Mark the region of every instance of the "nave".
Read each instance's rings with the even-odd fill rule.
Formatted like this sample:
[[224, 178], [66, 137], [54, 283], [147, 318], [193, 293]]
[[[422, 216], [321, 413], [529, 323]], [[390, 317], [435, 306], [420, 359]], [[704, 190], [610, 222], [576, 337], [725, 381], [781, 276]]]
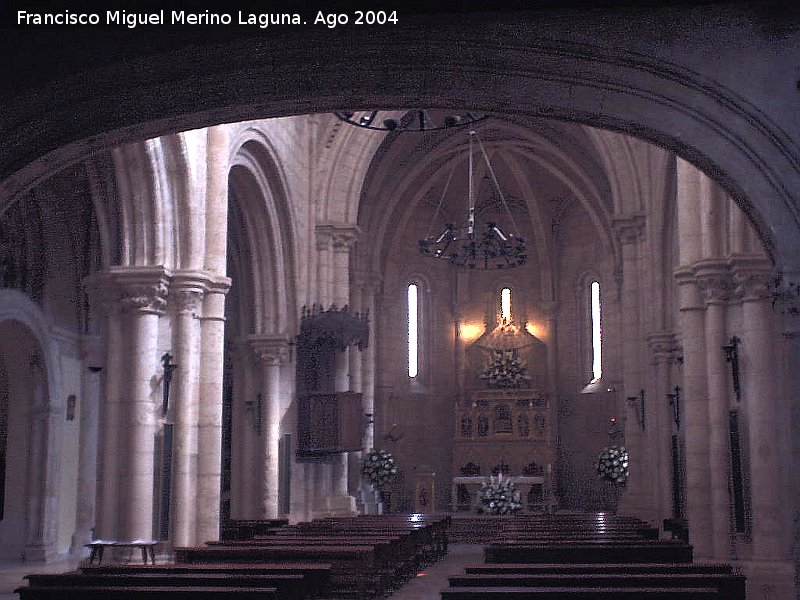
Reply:
[[156, 564], [84, 562], [77, 571], [61, 574], [28, 574], [28, 584], [15, 590], [22, 600], [87, 600], [109, 597], [131, 600], [189, 599], [292, 600], [340, 598], [410, 600], [606, 599], [745, 600], [745, 577], [726, 563], [693, 563], [692, 546], [682, 540], [659, 538], [659, 529], [639, 519], [606, 513], [566, 513], [508, 517], [463, 517], [468, 527], [478, 520], [495, 520], [499, 531], [482, 544], [449, 544], [448, 537], [452, 517], [420, 514], [367, 517], [327, 518], [291, 526], [280, 520], [239, 522], [222, 540], [196, 547], [176, 548], [174, 562]]

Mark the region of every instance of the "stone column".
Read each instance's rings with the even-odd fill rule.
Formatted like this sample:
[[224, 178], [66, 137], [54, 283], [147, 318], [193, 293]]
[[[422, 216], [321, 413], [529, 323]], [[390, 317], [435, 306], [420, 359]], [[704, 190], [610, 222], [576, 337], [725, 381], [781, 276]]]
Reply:
[[683, 348], [683, 373], [682, 398], [686, 467], [686, 508], [690, 537], [696, 559], [710, 559], [713, 555], [709, 458], [705, 336], [705, 306], [691, 266], [702, 257], [703, 242], [700, 209], [706, 176], [687, 161], [677, 158], [677, 210], [678, 232], [681, 242], [678, 246], [680, 267], [676, 271], [679, 340]]
[[29, 412], [29, 449], [27, 483], [27, 502], [25, 518], [25, 553], [28, 560], [44, 560], [46, 555], [45, 542], [45, 509], [46, 451], [47, 428], [50, 412], [48, 404], [46, 376], [39, 355], [30, 356], [31, 386], [31, 406]]
[[226, 277], [212, 277], [207, 281], [203, 305], [201, 332], [198, 425], [198, 452], [196, 514], [196, 539], [201, 542], [219, 539], [221, 479], [221, 450], [224, 342], [224, 308], [225, 296], [232, 282]]
[[333, 289], [331, 280], [333, 268], [332, 263], [332, 253], [333, 249], [332, 228], [330, 225], [317, 225], [315, 230], [316, 236], [316, 246], [317, 254], [316, 258], [317, 272], [318, 302], [327, 310], [333, 302]]
[[263, 435], [263, 423], [258, 424], [262, 418], [257, 404], [260, 385], [256, 384], [253, 363], [253, 354], [250, 345], [243, 341], [238, 353], [243, 380], [242, 384], [243, 406], [239, 409], [245, 411], [242, 436], [241, 463], [237, 466], [242, 486], [241, 495], [242, 502], [241, 509], [241, 518], [248, 519], [260, 519], [260, 497], [262, 470], [259, 458], [260, 448], [260, 441]]
[[[333, 254], [332, 269], [330, 273], [334, 304], [340, 307], [347, 305], [350, 299], [350, 253], [357, 239], [359, 231], [357, 227], [345, 226], [331, 227]], [[348, 492], [348, 453], [340, 453], [332, 457], [331, 473], [332, 479], [332, 496], [329, 503], [332, 514], [352, 514], [356, 513], [355, 500]], [[353, 391], [350, 355], [357, 351], [351, 347], [335, 353], [335, 392]]]
[[119, 487], [120, 465], [124, 453], [122, 429], [120, 425], [122, 390], [126, 388], [126, 375], [121, 310], [121, 305], [117, 302], [98, 302], [106, 313], [106, 325], [105, 329], [106, 345], [105, 359], [100, 365], [104, 366], [105, 378], [104, 400], [101, 409], [102, 416], [97, 454], [100, 469], [99, 480], [98, 518], [95, 533], [96, 537], [102, 539], [116, 539], [119, 534], [120, 503], [118, 491]]
[[196, 514], [196, 539], [201, 542], [219, 539], [221, 476], [222, 389], [224, 352], [225, 296], [232, 282], [226, 277], [227, 251], [229, 151], [229, 128], [226, 124], [207, 128], [205, 255], [203, 263], [207, 278], [202, 308], [198, 421], [198, 450]]
[[262, 485], [260, 494], [261, 518], [273, 519], [278, 517], [279, 501], [279, 468], [278, 453], [280, 434], [280, 421], [283, 413], [280, 384], [280, 369], [288, 357], [287, 339], [283, 336], [255, 335], [248, 338], [254, 351], [261, 361], [262, 375], [262, 420], [261, 443], [259, 461], [263, 470]]
[[[625, 398], [638, 397], [642, 388], [642, 375], [639, 361], [642, 336], [640, 318], [640, 263], [639, 256], [640, 244], [644, 230], [644, 218], [641, 214], [628, 217], [614, 218], [613, 227], [622, 249], [622, 275], [621, 312], [623, 385]], [[620, 500], [626, 510], [634, 511], [647, 519], [652, 518], [652, 499], [648, 490], [652, 487], [648, 479], [651, 472], [649, 452], [639, 423], [639, 419], [633, 407], [629, 405], [626, 412], [625, 427], [625, 444], [631, 454], [630, 477], [627, 491]]]
[[672, 410], [667, 401], [667, 394], [671, 392], [670, 367], [676, 348], [675, 335], [670, 332], [657, 332], [647, 336], [652, 358], [651, 364], [654, 372], [653, 387], [647, 399], [647, 431], [652, 432], [650, 441], [654, 460], [654, 471], [657, 475], [656, 495], [657, 517], [658, 522], [672, 516], [670, 435], [672, 416]]
[[375, 424], [374, 425], [375, 413], [374, 403], [376, 383], [375, 379], [376, 357], [376, 331], [377, 321], [375, 295], [380, 283], [378, 275], [370, 275], [365, 281], [363, 289], [362, 304], [362, 310], [368, 314], [370, 319], [370, 339], [367, 348], [361, 352], [362, 360], [362, 382], [361, 386], [362, 396], [362, 406], [365, 414], [373, 414], [373, 423], [367, 425], [364, 437], [364, 448], [368, 450], [373, 449]]
[[121, 416], [128, 434], [126, 449], [122, 461], [120, 490], [125, 490], [124, 498], [119, 496], [125, 507], [121, 521], [121, 535], [128, 539], [149, 539], [153, 537], [155, 435], [156, 431], [156, 411], [160, 404], [154, 380], [159, 373], [158, 332], [160, 316], [165, 312], [168, 276], [162, 267], [111, 268], [111, 273], [123, 292], [122, 304], [129, 351], [123, 361], [128, 363], [129, 372], [128, 385], [121, 395], [126, 401]]
[[726, 309], [730, 287], [730, 278], [726, 264], [718, 260], [708, 259], [695, 264], [694, 269], [706, 306], [705, 322], [706, 372], [708, 387], [708, 437], [713, 544], [715, 559], [728, 560], [731, 553], [731, 530], [729, 486], [729, 407], [728, 384], [730, 375], [721, 348], [726, 344]]
[[684, 359], [684, 379], [682, 389], [683, 424], [685, 445], [686, 479], [686, 508], [689, 525], [690, 541], [694, 547], [694, 556], [699, 559], [709, 559], [714, 555], [711, 505], [711, 481], [708, 438], [709, 433], [708, 414], [705, 332], [705, 305], [691, 269], [678, 269], [675, 274], [678, 286], [679, 323]]
[[769, 286], [772, 276], [771, 267], [766, 259], [755, 256], [739, 256], [731, 259], [736, 285], [736, 292], [742, 301], [742, 327], [740, 353], [740, 363], [742, 374], [742, 399], [748, 427], [749, 465], [752, 523], [751, 538], [753, 557], [760, 561], [766, 561], [787, 559], [786, 550], [788, 546], [781, 514], [781, 458], [777, 453], [779, 433], [783, 426], [778, 420], [775, 355], [776, 339]]
[[94, 336], [83, 336], [81, 341], [82, 347], [82, 395], [79, 401], [80, 423], [79, 462], [75, 546], [81, 552], [85, 552], [83, 545], [91, 541], [92, 530], [96, 527], [97, 464], [98, 452], [98, 432], [101, 389], [101, 373], [95, 370], [103, 364], [100, 340]]
[[172, 541], [175, 546], [189, 546], [205, 541], [195, 539], [196, 532], [195, 509], [197, 493], [198, 423], [198, 406], [197, 383], [199, 379], [199, 358], [201, 328], [199, 314], [204, 292], [203, 281], [188, 274], [177, 274], [173, 277], [169, 300], [176, 304], [174, 361], [178, 366], [173, 376], [174, 387], [171, 393], [169, 412], [173, 415], [175, 425], [173, 455]]

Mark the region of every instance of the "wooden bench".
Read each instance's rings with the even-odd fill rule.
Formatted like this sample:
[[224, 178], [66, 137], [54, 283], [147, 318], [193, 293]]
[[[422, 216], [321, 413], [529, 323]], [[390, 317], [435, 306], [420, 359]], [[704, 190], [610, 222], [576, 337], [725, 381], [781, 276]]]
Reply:
[[523, 574], [517, 573], [495, 574], [468, 574], [449, 577], [450, 587], [594, 587], [611, 587], [710, 588], [716, 591], [719, 598], [727, 600], [745, 600], [745, 580], [743, 576], [727, 574], [686, 572], [678, 573], [664, 571], [659, 573], [577, 573]]
[[567, 587], [559, 588], [509, 587], [475, 587], [449, 588], [441, 591], [441, 600], [530, 600], [534, 598], [539, 600], [711, 600], [717, 597], [714, 589], [704, 588], [660, 588], [647, 586], [620, 588], [609, 587], [591, 588], [574, 588]]
[[169, 576], [187, 574], [218, 574], [222, 573], [233, 575], [302, 575], [312, 595], [325, 592], [329, 588], [331, 564], [314, 562], [276, 563], [262, 562], [247, 564], [248, 563], [236, 564], [226, 563], [147, 565], [131, 565], [117, 564], [84, 566], [81, 571], [87, 574], [164, 574]]
[[252, 588], [275, 588], [277, 597], [281, 600], [301, 600], [309, 596], [311, 591], [309, 584], [302, 574], [263, 574], [218, 572], [214, 573], [173, 573], [168, 571], [160, 573], [89, 573], [77, 572], [61, 574], [43, 574], [25, 576], [31, 587], [56, 587], [60, 588], [75, 587], [103, 587], [115, 591], [119, 588], [168, 587], [195, 588], [199, 587]]
[[731, 574], [733, 570], [730, 564], [706, 563], [697, 564], [689, 563], [592, 563], [582, 564], [560, 563], [553, 564], [543, 563], [493, 563], [489, 564], [467, 565], [464, 569], [466, 574], [493, 574], [514, 573], [527, 574], [550, 573], [630, 573], [634, 574], [670, 572], [675, 573], [710, 573]]
[[227, 600], [231, 598], [238, 600], [278, 600], [277, 590], [273, 588], [217, 587], [205, 587], [145, 586], [129, 588], [106, 586], [52, 586], [36, 587], [29, 586], [16, 589], [14, 593], [19, 594], [21, 600], [187, 600]]
[[668, 540], [614, 542], [592, 541], [540, 543], [491, 543], [484, 549], [485, 561], [489, 563], [532, 563], [536, 562], [553, 563], [563, 562], [586, 563], [661, 562], [684, 562], [688, 563], [692, 561], [692, 547], [687, 544]]
[[89, 561], [91, 565], [97, 557], [98, 563], [102, 562], [105, 548], [140, 548], [142, 555], [143, 563], [147, 564], [148, 556], [155, 565], [155, 556], [154, 549], [157, 541], [153, 540], [112, 541], [102, 540], [95, 540], [83, 546], [91, 549]]

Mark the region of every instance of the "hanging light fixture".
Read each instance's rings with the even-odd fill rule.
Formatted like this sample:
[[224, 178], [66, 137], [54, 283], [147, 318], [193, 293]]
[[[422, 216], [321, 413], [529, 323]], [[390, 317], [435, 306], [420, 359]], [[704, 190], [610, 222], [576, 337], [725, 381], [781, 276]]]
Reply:
[[[472, 269], [507, 269], [522, 266], [528, 261], [525, 240], [520, 234], [501, 189], [497, 177], [481, 140], [476, 131], [470, 130], [469, 135], [468, 177], [468, 202], [466, 220], [462, 225], [447, 223], [443, 231], [437, 235], [430, 235], [433, 225], [440, 213], [453, 173], [448, 178], [441, 198], [424, 239], [419, 240], [419, 249], [423, 255], [448, 261], [455, 266]], [[504, 232], [497, 222], [487, 220], [483, 226], [476, 225], [475, 215], [477, 190], [474, 181], [474, 146], [476, 141], [497, 194], [513, 228], [513, 233]]]
[[339, 111], [334, 113], [339, 119], [349, 124], [362, 128], [380, 131], [403, 132], [421, 132], [472, 125], [486, 118], [486, 114], [474, 111], [456, 111], [441, 109], [410, 109], [390, 110], [382, 109], [377, 110]]

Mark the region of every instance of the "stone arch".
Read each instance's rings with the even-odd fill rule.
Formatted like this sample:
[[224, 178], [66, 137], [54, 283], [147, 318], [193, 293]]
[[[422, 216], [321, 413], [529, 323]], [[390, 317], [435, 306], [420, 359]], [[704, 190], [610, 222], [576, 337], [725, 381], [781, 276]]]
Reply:
[[[16, 368], [5, 373], [5, 392], [9, 394], [8, 449], [7, 459], [15, 464], [7, 464], [6, 475], [10, 475], [12, 485], [6, 485], [6, 498], [10, 501], [11, 515], [7, 510], [0, 527], [4, 560], [46, 560], [58, 554], [56, 525], [58, 521], [60, 495], [47, 492], [58, 489], [60, 476], [61, 424], [64, 407], [57, 347], [51, 332], [51, 325], [39, 307], [25, 295], [15, 290], [0, 290], [0, 359], [5, 364], [15, 364]], [[27, 405], [19, 404], [25, 400], [29, 401]]]
[[[750, 217], [779, 268], [796, 268], [800, 259], [800, 218], [795, 190], [800, 189], [800, 151], [784, 130], [755, 104], [708, 75], [661, 56], [647, 54], [628, 39], [612, 27], [608, 39], [576, 39], [560, 25], [546, 19], [531, 22], [499, 16], [476, 20], [447, 15], [448, 35], [430, 36], [443, 22], [435, 17], [418, 19], [419, 28], [398, 31], [389, 44], [383, 35], [353, 39], [310, 29], [276, 43], [237, 40], [204, 49], [188, 69], [179, 51], [108, 63], [92, 72], [43, 83], [37, 97], [60, 97], [59, 86], [69, 86], [72, 94], [54, 110], [39, 111], [41, 100], [22, 88], [12, 114], [1, 126], [6, 138], [16, 140], [0, 155], [0, 172], [5, 177], [1, 196], [12, 196], [41, 178], [88, 153], [112, 145], [212, 123], [340, 108], [354, 104], [378, 106], [426, 105], [520, 112], [577, 121], [630, 133], [672, 149], [722, 183]], [[164, 94], [164, 82], [177, 83], [201, 75], [211, 83], [204, 94]], [[124, 95], [132, 111], [99, 111], [102, 101]], [[377, 53], [393, 68], [364, 70], [360, 67], [363, 56]], [[489, 23], [508, 26], [491, 39], [477, 33]], [[230, 66], [232, 55], [248, 56], [239, 70]], [[131, 69], [151, 73], [147, 80], [125, 76]], [[505, 56], [501, 67], [494, 58], [499, 47]], [[749, 40], [755, 47], [759, 37], [745, 31]], [[327, 60], [317, 60], [323, 51]]]
[[[297, 319], [296, 298], [294, 287], [294, 240], [296, 236], [288, 204], [288, 184], [266, 136], [255, 130], [248, 130], [248, 134], [240, 139], [231, 164], [231, 188], [238, 203], [242, 203], [238, 210], [240, 233], [247, 252], [240, 252], [240, 273], [251, 273], [252, 279], [233, 283], [249, 289], [253, 304], [252, 322], [242, 318], [242, 324], [249, 323], [241, 333], [284, 333], [294, 331]], [[266, 244], [259, 240], [259, 234], [267, 234]]]

